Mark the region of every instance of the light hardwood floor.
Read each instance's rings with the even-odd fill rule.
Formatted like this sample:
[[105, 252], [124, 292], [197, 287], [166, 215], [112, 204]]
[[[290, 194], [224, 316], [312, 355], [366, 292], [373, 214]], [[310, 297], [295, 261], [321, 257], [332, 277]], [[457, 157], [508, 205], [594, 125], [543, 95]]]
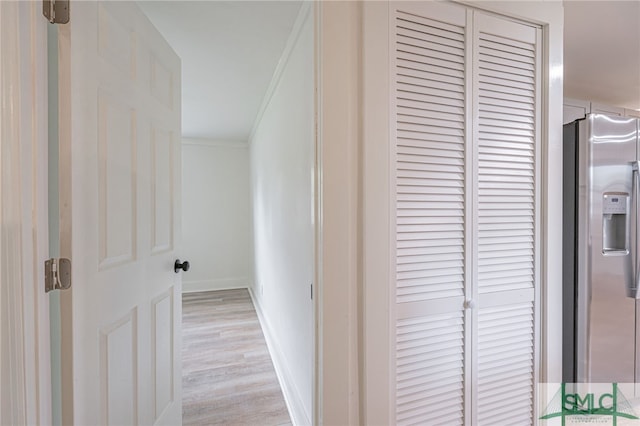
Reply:
[[290, 425], [291, 423], [282, 394], [252, 301], [247, 290], [226, 290], [185, 294], [182, 299], [183, 313], [183, 425]]

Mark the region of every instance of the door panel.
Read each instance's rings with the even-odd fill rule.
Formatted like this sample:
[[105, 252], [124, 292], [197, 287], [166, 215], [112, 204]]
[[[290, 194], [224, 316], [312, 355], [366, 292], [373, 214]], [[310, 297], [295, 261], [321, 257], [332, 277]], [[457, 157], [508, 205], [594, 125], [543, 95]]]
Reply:
[[[538, 316], [536, 302], [539, 284], [539, 183], [540, 85], [539, 68], [540, 30], [527, 25], [509, 21], [474, 11], [474, 44], [477, 48], [473, 63], [474, 107], [475, 182], [476, 246], [474, 261], [475, 297], [478, 301], [478, 309], [474, 310], [474, 321], [473, 382], [474, 405], [472, 424], [530, 424], [534, 415], [534, 384], [537, 377], [537, 347], [536, 326]], [[505, 394], [509, 395], [509, 406], [502, 404]]]
[[162, 412], [169, 407], [174, 399], [174, 378], [175, 356], [173, 348], [174, 324], [174, 294], [168, 290], [156, 298], [152, 302], [152, 327], [151, 338], [152, 359], [153, 401], [153, 411], [156, 418], [161, 417]]
[[[395, 200], [396, 270], [395, 293], [396, 419], [399, 424], [527, 424], [533, 420], [533, 390], [537, 366], [537, 333], [538, 311], [536, 303], [539, 274], [539, 153], [539, 29], [455, 5], [429, 2], [393, 3], [391, 12], [393, 96], [391, 154], [395, 164]], [[504, 408], [500, 403], [506, 392], [513, 397], [514, 405]], [[447, 396], [440, 402], [434, 395]]]
[[134, 261], [136, 241], [136, 220], [135, 213], [136, 191], [136, 178], [134, 167], [136, 140], [134, 130], [136, 124], [134, 110], [121, 106], [115, 98], [98, 92], [98, 140], [99, 170], [98, 188], [99, 200], [99, 268], [103, 269], [113, 266]]
[[464, 76], [466, 53], [466, 13], [463, 7], [430, 2], [396, 3], [391, 2], [390, 24], [394, 55], [392, 59], [393, 115], [391, 147], [395, 179], [392, 197], [395, 201], [395, 281], [393, 285], [395, 296], [395, 419], [398, 424], [463, 424], [465, 413], [465, 360], [466, 318], [463, 300], [468, 289], [466, 272], [469, 246], [466, 241], [469, 215], [466, 205], [469, 194], [465, 183], [468, 177], [466, 138], [466, 105], [467, 89]]
[[172, 132], [162, 128], [158, 125], [153, 125], [151, 135], [152, 193], [151, 211], [152, 235], [152, 254], [156, 254], [165, 252], [173, 249], [173, 211], [172, 207], [173, 193], [172, 181], [174, 172], [173, 167], [175, 163], [172, 151], [174, 137]]
[[73, 261], [73, 286], [62, 307], [72, 313], [71, 320], [63, 324], [63, 357], [72, 357], [71, 381], [63, 381], [68, 389], [73, 382], [73, 397], [63, 402], [64, 420], [79, 424], [177, 424], [181, 422], [180, 338], [179, 334], [181, 279], [172, 269], [180, 239], [180, 153], [176, 141], [180, 133], [180, 62], [177, 56], [133, 2], [78, 2], [73, 4], [73, 16], [70, 24], [60, 27], [61, 107], [61, 170], [71, 171], [61, 180], [62, 214], [62, 255]]

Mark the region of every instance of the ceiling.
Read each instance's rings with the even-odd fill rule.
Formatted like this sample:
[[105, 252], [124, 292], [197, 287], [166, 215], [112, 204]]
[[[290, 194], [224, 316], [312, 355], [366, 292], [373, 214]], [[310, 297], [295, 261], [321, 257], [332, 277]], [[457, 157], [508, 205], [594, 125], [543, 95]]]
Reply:
[[[140, 6], [182, 59], [183, 136], [229, 141], [247, 141], [260, 107], [301, 5], [301, 1], [139, 1]], [[565, 13], [564, 56], [564, 96], [633, 109], [640, 109], [640, 0], [622, 1], [584, 1], [564, 0]]]
[[573, 1], [565, 0], [564, 67], [564, 94], [568, 97], [593, 101], [619, 107], [634, 109], [640, 109], [640, 1]]
[[181, 58], [182, 62], [182, 128], [184, 137], [206, 138], [224, 141], [247, 141], [266, 92], [283, 51], [301, 5], [301, 1], [138, 1], [140, 7]]

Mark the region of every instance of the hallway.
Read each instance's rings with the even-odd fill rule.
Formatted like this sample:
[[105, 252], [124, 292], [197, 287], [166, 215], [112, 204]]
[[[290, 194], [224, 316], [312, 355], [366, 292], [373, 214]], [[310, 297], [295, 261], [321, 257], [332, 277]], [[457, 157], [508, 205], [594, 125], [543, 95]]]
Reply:
[[289, 416], [253, 303], [247, 289], [237, 289], [183, 294], [183, 343], [182, 347], [183, 367], [183, 425], [217, 424], [238, 425], [260, 424], [265, 425], [291, 425]]

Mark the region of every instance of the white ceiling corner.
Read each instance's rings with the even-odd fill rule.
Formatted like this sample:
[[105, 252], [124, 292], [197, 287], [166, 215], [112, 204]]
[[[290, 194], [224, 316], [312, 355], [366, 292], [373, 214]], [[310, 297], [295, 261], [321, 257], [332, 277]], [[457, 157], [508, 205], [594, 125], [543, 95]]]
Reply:
[[640, 110], [640, 0], [624, 1], [586, 1], [564, 0], [565, 19], [564, 34], [564, 93], [566, 97], [593, 101], [614, 106]]
[[302, 1], [138, 1], [140, 7], [181, 58], [182, 62], [182, 132], [184, 137], [231, 141], [247, 141], [262, 102], [297, 16]]
[[[188, 137], [230, 141], [247, 141], [261, 105], [296, 19], [302, 1], [139, 1], [140, 6], [182, 59], [182, 120], [183, 136]], [[586, 1], [564, 0], [565, 17], [564, 38], [564, 93], [566, 97], [593, 101], [614, 106], [640, 110], [640, 1]]]

